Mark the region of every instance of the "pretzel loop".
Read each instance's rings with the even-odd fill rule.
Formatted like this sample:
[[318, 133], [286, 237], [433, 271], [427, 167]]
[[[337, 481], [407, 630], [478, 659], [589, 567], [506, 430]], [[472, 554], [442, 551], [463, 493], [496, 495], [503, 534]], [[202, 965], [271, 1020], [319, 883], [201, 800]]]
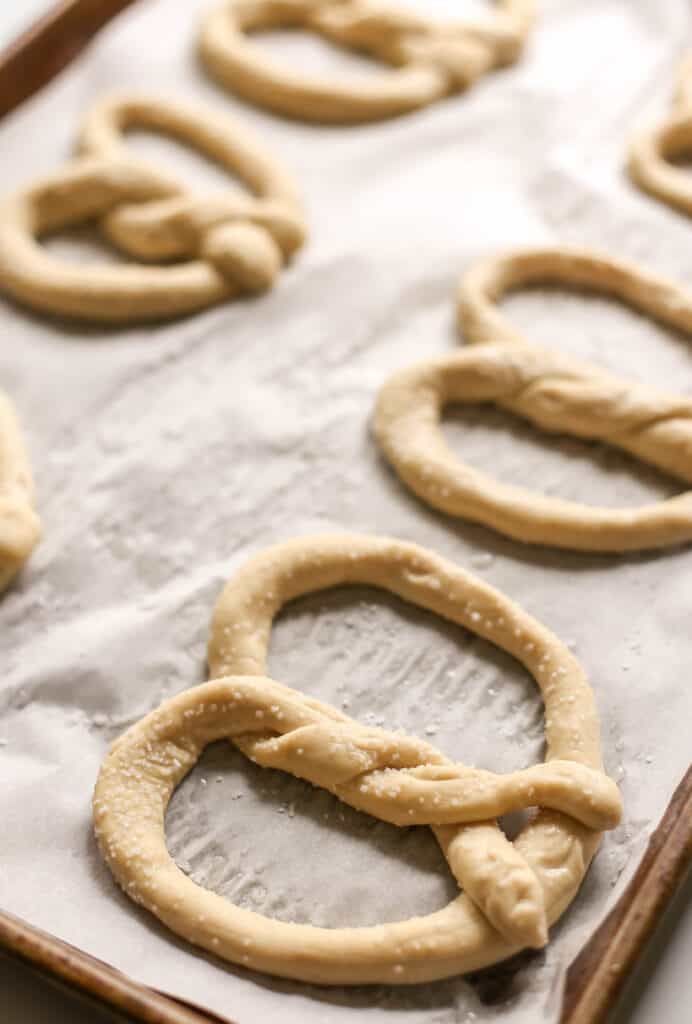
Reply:
[[692, 146], [692, 56], [688, 56], [681, 66], [673, 99], [671, 114], [659, 125], [643, 134], [631, 144], [627, 166], [631, 178], [640, 188], [671, 206], [692, 216], [692, 183], [685, 170], [674, 166], [670, 159], [689, 153]]
[[[0, 284], [16, 298], [49, 312], [114, 321], [172, 315], [198, 309], [242, 291], [269, 288], [283, 265], [304, 240], [305, 230], [293, 184], [253, 140], [232, 123], [211, 114], [159, 101], [124, 97], [100, 103], [87, 117], [80, 140], [83, 155], [46, 180], [5, 201], [0, 212]], [[128, 154], [121, 132], [135, 125], [172, 135], [206, 154], [243, 180], [257, 195], [257, 199], [231, 193], [197, 197], [171, 176]], [[141, 261], [184, 259], [190, 261], [169, 266], [72, 266], [56, 262], [36, 241], [41, 235], [96, 218], [108, 238], [120, 249]]]
[[692, 539], [692, 492], [636, 509], [599, 508], [537, 494], [521, 487], [504, 485], [458, 460], [445, 441], [439, 424], [443, 407], [450, 402], [494, 402], [547, 431], [607, 442], [692, 485], [692, 402], [614, 376], [597, 367], [534, 347], [509, 321], [497, 304], [508, 291], [524, 286], [543, 283], [585, 287], [610, 295], [678, 329], [692, 334], [692, 297], [677, 285], [623, 262], [576, 250], [539, 249], [512, 253], [477, 264], [463, 276], [459, 291], [459, 324], [467, 340], [478, 347], [398, 372], [384, 385], [378, 399], [374, 428], [381, 447], [401, 478], [423, 499], [444, 512], [480, 522], [521, 541], [592, 551], [623, 551], [674, 544]]
[[[325, 983], [414, 982], [448, 976], [490, 963], [525, 945], [544, 945], [548, 927], [570, 903], [597, 847], [601, 830], [615, 826], [621, 814], [619, 791], [602, 771], [597, 716], [591, 691], [577, 662], [556, 638], [505, 597], [473, 576], [411, 544], [348, 535], [310, 538], [279, 545], [249, 560], [226, 586], [213, 615], [208, 657], [212, 681], [171, 699], [117, 739], [102, 768], [93, 799], [96, 829], [103, 855], [126, 892], [191, 941], [230, 960], [281, 975]], [[279, 768], [327, 789], [352, 806], [399, 826], [430, 825], [463, 893], [442, 911], [408, 921], [369, 928], [323, 929], [275, 921], [241, 909], [196, 885], [176, 868], [166, 848], [163, 820], [170, 794], [194, 765], [206, 744], [225, 737], [260, 765]], [[263, 676], [272, 621], [281, 605], [301, 594], [352, 582], [374, 584], [486, 637], [522, 661], [542, 689], [546, 712], [547, 763], [503, 776], [455, 763], [416, 737], [363, 726], [333, 708]], [[501, 813], [536, 806], [543, 808], [511, 844], [493, 820]]]
[[[209, 15], [202, 24], [199, 44], [200, 56], [211, 73], [230, 90], [255, 103], [283, 114], [306, 120], [340, 123], [374, 120], [411, 111], [468, 86], [492, 67], [518, 60], [533, 18], [534, 0], [500, 0], [499, 9], [485, 21], [443, 25], [394, 6], [368, 0], [232, 0]], [[316, 32], [337, 45], [360, 50], [394, 68], [383, 75], [351, 83], [330, 82], [294, 74], [269, 61], [247, 41], [246, 34], [274, 27], [300, 27]]]
[[418, 496], [440, 510], [492, 527], [517, 540], [591, 551], [624, 551], [679, 543], [692, 539], [692, 492], [636, 509], [616, 509], [576, 503], [499, 482], [459, 460], [444, 439], [440, 425], [442, 408], [449, 402], [492, 402], [551, 432], [565, 433], [591, 440], [605, 440], [692, 484], [692, 401], [653, 393], [624, 383], [595, 368], [521, 344], [497, 343], [419, 364], [393, 375], [379, 393], [374, 429], [383, 451], [402, 479]]

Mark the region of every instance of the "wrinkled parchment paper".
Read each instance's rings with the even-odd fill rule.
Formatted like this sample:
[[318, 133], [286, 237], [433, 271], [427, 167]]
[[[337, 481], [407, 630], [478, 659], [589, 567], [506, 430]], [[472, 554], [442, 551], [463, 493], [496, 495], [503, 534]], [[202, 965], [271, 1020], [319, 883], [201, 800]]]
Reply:
[[[564, 969], [622, 890], [689, 759], [692, 557], [689, 548], [621, 559], [529, 548], [430, 511], [399, 485], [375, 449], [367, 428], [376, 390], [394, 368], [455, 347], [454, 294], [458, 274], [479, 256], [506, 247], [557, 241], [593, 245], [692, 283], [692, 230], [688, 221], [633, 190], [620, 171], [630, 133], [667, 109], [674, 67], [692, 28], [688, 0], [547, 0], [523, 64], [487, 78], [468, 94], [398, 120], [350, 129], [293, 124], [232, 101], [195, 66], [191, 38], [207, 0], [146, 0], [119, 18], [76, 65], [0, 127], [3, 191], [15, 187], [67, 159], [81, 113], [107, 89], [141, 89], [233, 111], [252, 124], [301, 182], [312, 240], [272, 293], [163, 326], [105, 329], [58, 323], [2, 302], [1, 379], [19, 408], [33, 458], [46, 537], [17, 586], [0, 601], [0, 906], [113, 964], [135, 978], [239, 1021], [340, 1022], [556, 1021]], [[89, 800], [101, 759], [113, 738], [166, 697], [205, 680], [205, 642], [212, 606], [223, 582], [247, 555], [281, 538], [346, 528], [413, 539], [479, 572], [571, 643], [592, 679], [601, 711], [606, 765], [622, 785], [627, 816], [607, 838], [574, 905], [554, 930], [551, 945], [501, 984], [461, 979], [415, 988], [317, 989], [222, 966], [179, 941], [119, 893], [95, 850]], [[173, 799], [167, 823], [171, 852], [192, 877], [243, 905], [276, 917], [330, 926], [394, 920], [443, 906], [454, 887], [430, 833], [380, 824], [291, 777], [255, 768], [225, 744], [213, 746]], [[542, 715], [531, 681], [513, 661], [468, 634], [366, 587], [302, 599], [282, 614], [271, 639], [271, 675], [375, 723], [417, 731], [453, 757], [499, 771], [528, 765], [541, 756]], [[498, 410], [468, 407], [451, 411], [444, 426], [461, 456], [499, 477], [586, 502], [631, 505], [675, 492], [675, 484], [615, 450], [543, 435]], [[509, 299], [506, 307], [531, 338], [680, 393], [692, 393], [692, 360], [686, 341], [605, 300], [538, 290]], [[277, 33], [261, 42], [277, 55], [340, 74], [369, 73], [369, 65], [300, 36]], [[131, 145], [180, 169], [198, 188], [223, 188], [225, 179], [180, 148], [135, 135]], [[113, 259], [86, 232], [48, 242], [67, 259]]]

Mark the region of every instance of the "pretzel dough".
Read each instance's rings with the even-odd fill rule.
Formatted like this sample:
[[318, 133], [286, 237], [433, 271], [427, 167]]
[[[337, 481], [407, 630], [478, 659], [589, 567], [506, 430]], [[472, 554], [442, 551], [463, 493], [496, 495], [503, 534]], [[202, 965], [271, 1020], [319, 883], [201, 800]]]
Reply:
[[616, 299], [668, 326], [692, 335], [692, 293], [664, 277], [648, 272], [634, 264], [587, 250], [548, 247], [510, 252], [479, 262], [462, 276], [458, 293], [458, 321], [465, 338], [471, 344], [506, 341], [528, 343], [524, 335], [512, 326], [497, 304], [507, 293], [527, 286], [546, 285], [560, 285], [575, 289], [587, 289]]
[[440, 424], [443, 406], [453, 402], [492, 402], [519, 415], [546, 431], [566, 433], [592, 440], [604, 440], [692, 483], [692, 402], [623, 383], [596, 368], [524, 345], [501, 343], [457, 353], [410, 367], [393, 375], [379, 392], [374, 431], [383, 451], [404, 482], [422, 499], [444, 512], [487, 525], [516, 540], [590, 551], [625, 551], [675, 544], [692, 539], [692, 491], [639, 509], [617, 509], [580, 504], [500, 482], [462, 462], [444, 439]]
[[[99, 102], [86, 118], [81, 137], [81, 156], [50, 176], [0, 203], [0, 287], [14, 298], [40, 310], [82, 318], [117, 322], [173, 316], [194, 311], [242, 292], [270, 287], [282, 266], [304, 241], [305, 227], [292, 181], [278, 164], [233, 121], [204, 110], [141, 97], [122, 97]], [[259, 198], [239, 196], [234, 192], [199, 198], [168, 174], [129, 155], [121, 132], [134, 126], [168, 134], [196, 148], [241, 178]], [[170, 266], [71, 265], [59, 262], [37, 243], [38, 237], [96, 218], [108, 237], [122, 250], [140, 260], [190, 259]]]
[[[412, 544], [354, 535], [305, 538], [271, 548], [250, 560], [225, 587], [213, 615], [208, 658], [213, 681], [175, 696], [127, 731], [113, 746], [103, 765], [94, 794], [95, 827], [102, 852], [122, 888], [178, 934], [227, 960], [274, 974], [323, 984], [416, 983], [476, 969], [511, 955], [524, 944], [543, 945], [548, 929], [572, 901], [599, 843], [600, 830], [615, 826], [622, 812], [618, 790], [602, 771], [598, 719], [592, 693], [577, 661], [552, 634], [503, 595], [466, 572]], [[280, 768], [330, 790], [346, 802], [397, 825], [430, 824], [454, 874], [465, 891], [441, 911], [410, 920], [367, 928], [327, 929], [277, 921], [240, 908], [190, 881], [173, 862], [166, 848], [164, 817], [169, 798], [210, 742], [226, 737], [259, 764]], [[522, 662], [541, 688], [546, 708], [546, 764], [502, 776], [452, 763], [428, 744], [409, 736], [360, 725], [332, 708], [264, 677], [272, 620], [283, 604], [300, 595], [343, 584], [370, 583], [460, 624], [501, 647]], [[507, 810], [535, 805], [543, 807], [512, 845], [492, 820]]]
[[692, 214], [692, 181], [686, 171], [671, 164], [670, 159], [690, 152], [692, 148], [692, 54], [682, 63], [670, 116], [655, 128], [640, 136], [631, 146], [628, 162], [629, 175], [643, 189], [664, 202], [688, 214]]
[[0, 393], [0, 591], [5, 589], [29, 557], [38, 542], [40, 534], [40, 524], [33, 507], [34, 487], [27, 453], [21, 435], [19, 425], [10, 401]]
[[509, 289], [546, 282], [590, 288], [613, 296], [676, 328], [692, 334], [692, 296], [675, 284], [623, 262], [585, 252], [556, 249], [541, 249], [509, 254], [477, 264], [462, 279], [459, 294], [459, 324], [469, 342], [484, 346], [417, 365], [393, 375], [379, 393], [374, 425], [375, 436], [397, 473], [417, 495], [439, 510], [487, 525], [519, 541], [592, 551], [625, 551], [669, 545], [692, 540], [692, 492], [636, 509], [617, 509], [578, 504], [502, 483], [460, 461], [445, 440], [440, 427], [442, 408], [452, 402], [492, 402], [521, 416], [544, 430], [609, 442], [687, 483], [692, 484], [692, 402], [620, 379], [592, 365], [532, 346], [508, 321], [496, 304]]
[[[199, 52], [206, 67], [222, 85], [251, 102], [282, 114], [308, 121], [350, 123], [380, 119], [414, 110], [466, 87], [491, 68], [518, 60], [534, 16], [535, 0], [498, 0], [497, 9], [487, 20], [450, 24], [438, 23], [399, 7], [366, 0], [231, 0], [205, 17], [200, 33]], [[296, 74], [265, 57], [247, 38], [249, 33], [280, 27], [302, 27], [316, 32], [338, 45], [364, 51], [395, 69], [357, 82], [342, 82]]]

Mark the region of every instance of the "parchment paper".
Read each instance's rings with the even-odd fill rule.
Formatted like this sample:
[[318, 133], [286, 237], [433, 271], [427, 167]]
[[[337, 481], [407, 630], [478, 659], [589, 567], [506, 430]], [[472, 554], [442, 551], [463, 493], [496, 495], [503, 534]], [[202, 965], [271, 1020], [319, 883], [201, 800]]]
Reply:
[[[195, 66], [191, 38], [207, 0], [147, 0], [119, 18], [76, 65], [2, 126], [2, 189], [17, 187], [68, 158], [81, 113], [105, 90], [137, 88], [233, 111], [254, 125], [302, 184], [312, 240], [272, 293], [162, 326], [105, 330], [55, 322], [2, 302], [1, 383], [17, 403], [33, 458], [46, 537], [17, 586], [0, 600], [0, 906], [110, 962], [133, 977], [240, 1021], [329, 1022], [556, 1021], [563, 970], [622, 890], [690, 757], [690, 549], [637, 557], [595, 557], [526, 547], [428, 510], [397, 483], [370, 440], [369, 419], [377, 389], [394, 368], [455, 347], [454, 296], [458, 274], [480, 255], [503, 248], [555, 241], [595, 245], [692, 283], [691, 223], [633, 190], [621, 172], [630, 133], [666, 110], [676, 62], [692, 27], [687, 0], [547, 0], [523, 63], [421, 113], [367, 127], [322, 128], [290, 123], [232, 101]], [[205, 679], [205, 638], [214, 600], [231, 571], [251, 553], [281, 538], [346, 528], [413, 539], [482, 574], [572, 644], [592, 679], [601, 711], [606, 765], [623, 786], [625, 822], [607, 838], [577, 899], [541, 953], [501, 983], [462, 979], [416, 988], [321, 989], [283, 982], [220, 965], [171, 935], [119, 893], [97, 854], [91, 831], [90, 796], [99, 765], [112, 739], [163, 699]], [[277, 917], [331, 926], [399, 919], [442, 906], [455, 891], [434, 841], [425, 828], [401, 832], [343, 807], [330, 796], [279, 773], [255, 769], [225, 744], [213, 746], [173, 800], [167, 824], [171, 851], [194, 878], [244, 905]], [[364, 587], [304, 599], [282, 614], [272, 638], [270, 673], [367, 721], [417, 731], [460, 760], [501, 771], [528, 765], [541, 756], [542, 716], [532, 683], [517, 664], [460, 630]], [[544, 436], [497, 410], [467, 407], [449, 414], [445, 426], [460, 455], [499, 477], [586, 502], [631, 505], [675, 492], [676, 484], [612, 449]], [[680, 393], [692, 393], [692, 362], [686, 341], [604, 300], [534, 291], [508, 300], [508, 309], [530, 337]], [[302, 36], [276, 35], [262, 43], [287, 59], [351, 74], [370, 67]], [[226, 182], [180, 150], [134, 136], [132, 145], [177, 165], [202, 189]], [[114, 259], [83, 235], [49, 242], [68, 259]]]

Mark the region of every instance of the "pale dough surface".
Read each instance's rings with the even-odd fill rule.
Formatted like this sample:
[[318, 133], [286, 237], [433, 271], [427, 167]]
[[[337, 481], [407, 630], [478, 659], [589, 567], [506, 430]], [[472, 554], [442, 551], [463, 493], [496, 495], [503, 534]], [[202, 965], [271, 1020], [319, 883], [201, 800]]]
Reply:
[[380, 392], [374, 423], [375, 436], [398, 474], [420, 497], [442, 511], [488, 525], [519, 541], [591, 551], [625, 551], [674, 545], [692, 539], [692, 491], [640, 508], [614, 509], [573, 502], [501, 482], [461, 461], [444, 439], [440, 421], [445, 404], [493, 402], [552, 433], [563, 433], [616, 445], [684, 482], [692, 484], [692, 399], [661, 392], [607, 372], [593, 365], [536, 347], [514, 326], [498, 304], [510, 291], [541, 284], [558, 284], [605, 293], [689, 335], [692, 331], [692, 294], [685, 288], [630, 264], [593, 252], [555, 248], [515, 252], [489, 259], [467, 270], [459, 289], [458, 321], [464, 340], [481, 348], [465, 348], [455, 354], [415, 365], [392, 376]]
[[[604, 829], [616, 827], [622, 813], [618, 789], [602, 770], [598, 717], [593, 696], [579, 663], [552, 633], [483, 581], [415, 545], [354, 534], [304, 538], [271, 548], [251, 559], [226, 585], [214, 613], [209, 644], [209, 667], [213, 682], [188, 690], [162, 705], [116, 741], [101, 770], [94, 794], [94, 820], [101, 851], [125, 892], [189, 941], [233, 962], [278, 975], [326, 984], [415, 983], [470, 971], [505, 958], [524, 945], [544, 946], [548, 927], [562, 914], [577, 892]], [[172, 793], [195, 764], [207, 743], [228, 737], [255, 763], [288, 771], [330, 791], [349, 804], [399, 826], [430, 824], [463, 893], [442, 911], [398, 923], [358, 929], [325, 929], [278, 921], [242, 909], [192, 882], [173, 861], [166, 846], [164, 815]], [[373, 584], [469, 629], [515, 656], [535, 676], [546, 708], [546, 764], [502, 777], [455, 764], [420, 739], [362, 726], [344, 714], [264, 677], [272, 620], [283, 604], [301, 595], [344, 584]], [[542, 808], [511, 844], [492, 819], [534, 806]]]
[[692, 53], [686, 57], [679, 70], [678, 79], [669, 116], [653, 128], [641, 133], [631, 144], [628, 160], [628, 170], [633, 181], [651, 195], [689, 215], [692, 215], [692, 182], [686, 170], [675, 166], [670, 159], [688, 154], [692, 145]]
[[[341, 124], [378, 120], [418, 109], [454, 92], [462, 91], [491, 68], [519, 60], [535, 14], [535, 0], [502, 0], [490, 5], [486, 17], [465, 21], [439, 22], [392, 3], [381, 3], [376, 0], [229, 0], [204, 17], [199, 36], [199, 55], [204, 66], [226, 89], [261, 107], [302, 120]], [[393, 69], [359, 82], [344, 83], [287, 69], [264, 55], [252, 41], [251, 33], [274, 28], [300, 28], [316, 32], [335, 44], [364, 51]]]
[[[90, 320], [121, 322], [172, 317], [196, 311], [244, 292], [264, 290], [272, 285], [282, 267], [304, 241], [306, 230], [296, 189], [290, 176], [246, 129], [232, 119], [204, 109], [143, 95], [125, 95], [98, 101], [85, 118], [80, 139], [81, 155], [56, 172], [0, 202], [0, 288], [22, 303], [45, 312]], [[129, 155], [123, 133], [130, 128], [146, 129], [172, 136], [204, 153], [246, 184], [257, 198], [236, 193], [207, 196], [191, 193], [168, 173]], [[188, 260], [171, 265], [77, 266], [59, 262], [38, 242], [42, 236], [97, 219], [107, 237], [125, 253], [142, 261]]]
[[40, 523], [34, 507], [35, 496], [33, 480], [28, 455], [13, 406], [7, 397], [0, 392], [0, 591], [5, 589], [32, 553], [40, 537]]

